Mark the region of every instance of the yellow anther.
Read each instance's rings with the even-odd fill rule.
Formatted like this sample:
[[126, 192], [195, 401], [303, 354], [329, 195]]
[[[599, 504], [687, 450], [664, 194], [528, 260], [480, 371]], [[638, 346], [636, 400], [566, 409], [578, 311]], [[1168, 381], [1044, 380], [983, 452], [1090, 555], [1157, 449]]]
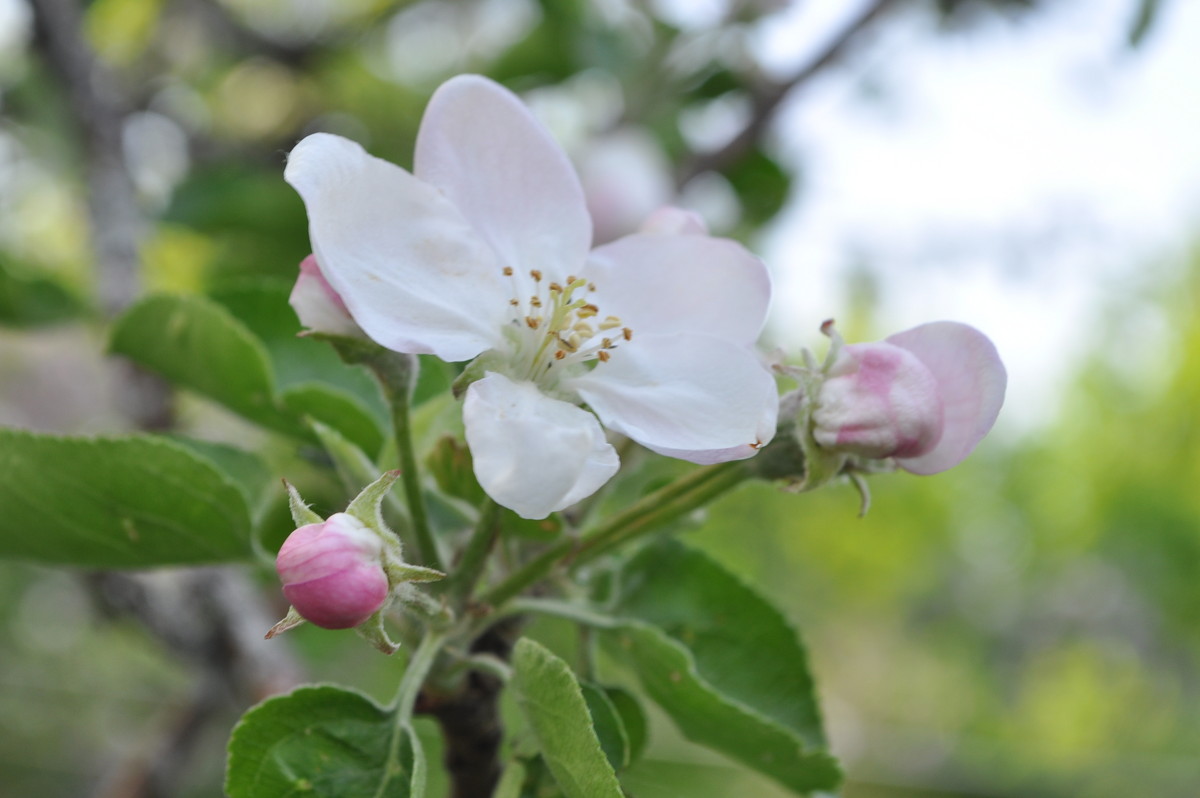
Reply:
[[512, 267], [507, 266], [503, 267], [503, 276], [512, 276], [514, 272], [513, 271]]
[[589, 291], [596, 291], [596, 287], [594, 283], [588, 283], [588, 287], [587, 285]]
[[540, 281], [542, 278], [542, 271], [534, 269], [530, 271], [530, 275], [536, 281]]
[[610, 358], [610, 352], [602, 350], [597, 353], [598, 359], [602, 362], [608, 362]]
[[563, 360], [566, 356], [566, 352], [560, 349], [555, 351], [554, 358], [557, 360]]
[[578, 332], [573, 332], [568, 336], [567, 340], [570, 346], [571, 351], [577, 351], [583, 339], [581, 337]]
[[577, 316], [581, 319], [591, 318], [597, 315], [599, 311], [597, 306], [590, 304], [585, 304], [577, 309]]
[[535, 330], [539, 327], [541, 322], [541, 318], [539, 317], [526, 316], [525, 320], [528, 327]]
[[549, 285], [549, 290], [553, 293], [561, 293], [563, 289], [561, 285], [556, 282], [551, 282]]
[[610, 349], [614, 348], [613, 344], [611, 339], [607, 337], [602, 339], [601, 345], [602, 349]]
[[575, 331], [589, 338], [595, 334], [595, 330], [590, 324], [585, 321], [579, 321], [571, 328]]
[[601, 330], [607, 330], [621, 327], [621, 320], [617, 317], [609, 315], [605, 319], [605, 320], [601, 322], [599, 326]]
[[633, 336], [633, 332], [630, 328], [626, 327], [621, 330], [625, 341], [631, 341]]
[[509, 303], [510, 305], [516, 307], [520, 305], [519, 301], [515, 298], [511, 299], [510, 299]]
[[536, 295], [531, 297], [530, 304], [534, 307], [538, 307], [538, 308], [542, 307], [542, 302], [540, 298]]

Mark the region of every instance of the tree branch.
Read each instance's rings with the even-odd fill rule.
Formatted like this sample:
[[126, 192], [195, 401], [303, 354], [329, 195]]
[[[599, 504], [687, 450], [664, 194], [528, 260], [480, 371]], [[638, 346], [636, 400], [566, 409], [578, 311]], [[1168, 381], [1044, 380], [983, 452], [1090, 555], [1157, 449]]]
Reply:
[[764, 135], [783, 101], [795, 89], [840, 60], [864, 31], [868, 29], [882, 14], [895, 4], [895, 0], [875, 0], [870, 3], [836, 35], [814, 59], [785, 81], [765, 83], [752, 91], [752, 111], [750, 121], [738, 134], [721, 148], [709, 153], [697, 154], [683, 163], [677, 173], [676, 186], [684, 186], [691, 178], [708, 171], [722, 171], [735, 165], [751, 151]]

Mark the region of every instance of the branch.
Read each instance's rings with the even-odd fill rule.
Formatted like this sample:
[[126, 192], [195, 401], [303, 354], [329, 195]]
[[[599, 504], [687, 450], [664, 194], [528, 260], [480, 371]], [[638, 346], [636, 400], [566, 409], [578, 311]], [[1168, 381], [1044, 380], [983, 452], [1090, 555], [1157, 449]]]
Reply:
[[768, 83], [752, 90], [752, 111], [750, 121], [733, 139], [716, 151], [695, 155], [680, 166], [676, 182], [678, 186], [684, 186], [691, 178], [708, 171], [720, 171], [730, 168], [747, 155], [762, 138], [783, 101], [792, 91], [840, 60], [850, 48], [853, 42], [894, 4], [896, 0], [873, 0], [809, 63], [785, 81]]

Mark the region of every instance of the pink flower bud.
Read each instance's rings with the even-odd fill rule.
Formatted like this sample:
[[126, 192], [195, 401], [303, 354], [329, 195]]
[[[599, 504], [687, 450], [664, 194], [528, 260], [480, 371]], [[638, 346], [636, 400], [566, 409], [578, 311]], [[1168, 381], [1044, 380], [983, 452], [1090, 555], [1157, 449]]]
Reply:
[[891, 336], [883, 342], [844, 346], [829, 369], [813, 411], [814, 438], [823, 447], [871, 458], [895, 457], [902, 468], [918, 474], [938, 473], [960, 463], [990, 430], [1003, 402], [1007, 374], [991, 341], [976, 329], [955, 322], [934, 322]]
[[308, 524], [297, 529], [286, 539], [277, 556], [276, 566], [285, 595], [299, 614], [316, 625], [332, 629], [350, 628], [362, 623], [382, 606], [390, 591], [388, 579], [382, 566], [383, 544], [378, 535], [352, 516], [338, 512], [321, 523]]
[[936, 380], [926, 367], [912, 354], [889, 343], [844, 345], [822, 386], [814, 414], [814, 437], [822, 446], [870, 458], [915, 456], [929, 451], [942, 436], [943, 410]]
[[309, 255], [300, 264], [298, 278], [289, 297], [289, 302], [304, 327], [318, 332], [355, 337], [363, 337], [362, 330], [352, 317], [344, 301], [325, 278], [314, 255]]

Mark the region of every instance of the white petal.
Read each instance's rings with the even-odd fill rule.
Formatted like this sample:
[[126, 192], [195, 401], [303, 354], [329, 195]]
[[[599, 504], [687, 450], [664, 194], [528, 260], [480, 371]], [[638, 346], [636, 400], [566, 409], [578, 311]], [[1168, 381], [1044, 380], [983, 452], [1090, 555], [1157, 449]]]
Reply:
[[595, 301], [603, 315], [616, 315], [636, 336], [677, 332], [693, 332], [710, 334], [744, 346], [752, 345], [763, 328], [770, 299], [770, 279], [763, 262], [732, 240], [692, 234], [642, 234], [628, 236], [594, 250], [584, 275], [596, 285]]
[[703, 217], [697, 212], [673, 206], [662, 206], [650, 214], [641, 224], [638, 232], [661, 234], [690, 234], [707, 235], [709, 231], [707, 224]]
[[471, 385], [466, 394], [463, 412], [467, 442], [472, 454], [475, 473], [480, 485], [495, 501], [525, 518], [541, 519], [592, 494], [618, 471], [617, 452], [609, 445], [595, 416], [573, 405], [544, 395], [530, 382], [514, 382], [501, 374], [491, 373]]
[[592, 229], [581, 184], [564, 152], [516, 96], [493, 81], [474, 75], [462, 75], [445, 82], [435, 93], [424, 114], [416, 146], [414, 172], [423, 180], [440, 188], [495, 250], [503, 262], [523, 275], [536, 268], [549, 280], [563, 282], [567, 275], [579, 273], [591, 243]]
[[370, 156], [356, 143], [331, 134], [314, 134], [301, 141], [290, 155], [284, 177], [299, 192], [307, 207], [312, 245], [324, 275], [366, 333], [379, 344], [397, 351], [434, 354], [448, 361], [467, 360], [501, 341], [508, 292], [496, 257], [458, 211], [438, 191], [394, 165]]
[[650, 449], [697, 462], [710, 462], [747, 456], [771, 438], [778, 401], [775, 381], [752, 350], [712, 336], [684, 333], [643, 337], [614, 351], [610, 360], [569, 382], [609, 428], [624, 434]]
[[944, 426], [941, 438], [934, 449], [918, 457], [896, 459], [900, 466], [916, 474], [931, 474], [946, 470], [964, 460], [992, 427], [1003, 403], [1007, 383], [1006, 371], [992, 342], [981, 332], [965, 324], [944, 321], [925, 324], [889, 337], [886, 341], [911, 352], [927, 367], [937, 381], [944, 409]]

